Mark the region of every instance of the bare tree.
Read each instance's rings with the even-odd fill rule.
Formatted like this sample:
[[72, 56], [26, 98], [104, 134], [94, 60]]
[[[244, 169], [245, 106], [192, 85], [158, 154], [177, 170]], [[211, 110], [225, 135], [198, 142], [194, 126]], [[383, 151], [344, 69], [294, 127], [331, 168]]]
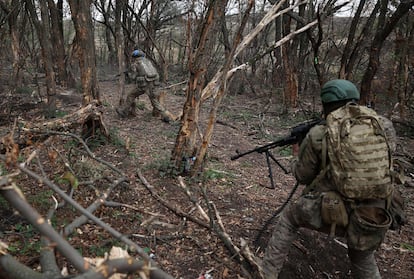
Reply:
[[[284, 1], [280, 1], [272, 7], [255, 28], [240, 41], [234, 40], [235, 45], [231, 46], [236, 50], [229, 52], [233, 55], [227, 58], [223, 67], [218, 70], [214, 76], [205, 87], [200, 84], [204, 68], [195, 68], [205, 64], [200, 63], [206, 47], [205, 42], [201, 45], [198, 45], [197, 51], [189, 57], [194, 57], [194, 62], [190, 64], [190, 79], [187, 91], [187, 100], [184, 106], [181, 127], [178, 135], [176, 141], [172, 155], [172, 160], [177, 168], [181, 168], [183, 161], [186, 162], [190, 159], [195, 161], [193, 167], [190, 172], [192, 176], [198, 173], [205, 158], [206, 150], [210, 140], [215, 120], [215, 112], [227, 90], [227, 84], [238, 70], [244, 70], [252, 63], [249, 61], [235, 67], [233, 64], [235, 60], [250, 42], [269, 24], [277, 17], [290, 11], [297, 7], [298, 3], [282, 10], [280, 9]], [[201, 103], [211, 97], [215, 98], [208, 122], [207, 131], [204, 136], [199, 129], [199, 114]], [[269, 48], [267, 53], [279, 47], [291, 39], [296, 35], [305, 31], [318, 23], [316, 19], [284, 37]], [[205, 32], [210, 31], [211, 25], [205, 26], [214, 22], [214, 18], [207, 13], [206, 19], [211, 18], [211, 21], [204, 21], [199, 44], [208, 36]], [[198, 133], [202, 139], [201, 144], [197, 146], [197, 137]]]
[[126, 71], [125, 50], [124, 39], [122, 25], [122, 14], [127, 11], [126, 7], [127, 3], [123, 0], [116, 2], [115, 13], [115, 40], [118, 52], [118, 70], [120, 75], [118, 80], [119, 84], [118, 88], [119, 92], [118, 92], [120, 97], [119, 100], [119, 104], [122, 105], [125, 100], [125, 83]]
[[409, 107], [413, 104], [414, 81], [413, 77], [410, 73], [414, 65], [410, 65], [410, 61], [414, 61], [413, 58], [412, 46], [414, 45], [414, 32], [413, 11], [407, 14], [396, 29], [396, 33], [394, 45], [394, 63], [392, 71], [392, 75], [389, 81], [388, 91], [387, 95], [391, 97], [397, 97], [398, 104], [398, 110], [399, 116], [403, 119], [408, 119]]
[[47, 4], [50, 17], [50, 31], [53, 38], [53, 43], [54, 47], [53, 56], [56, 66], [57, 75], [56, 80], [62, 86], [71, 88], [75, 87], [75, 79], [72, 74], [72, 73], [67, 71], [66, 61], [65, 56], [64, 34], [63, 25], [63, 0], [58, 0], [56, 4], [55, 1], [47, 0]]
[[373, 40], [371, 44], [369, 55], [369, 62], [361, 82], [361, 102], [368, 105], [375, 107], [375, 95], [371, 89], [372, 81], [378, 70], [380, 63], [379, 59], [381, 51], [385, 41], [389, 35], [394, 29], [398, 23], [410, 10], [414, 6], [414, 1], [403, 0], [398, 5], [394, 12], [389, 17], [388, 12], [388, 8], [389, 0], [379, 0], [381, 4], [380, 13], [378, 19], [378, 26]]
[[13, 70], [10, 87], [11, 89], [15, 89], [22, 86], [23, 79], [22, 70], [25, 62], [24, 55], [24, 50], [21, 43], [24, 37], [23, 35], [26, 23], [27, 25], [27, 21], [21, 14], [23, 1], [18, 1], [2, 0], [0, 2], [0, 6], [2, 10], [6, 15], [8, 24], [9, 32], [11, 43], [11, 47], [13, 60], [12, 64], [13, 66], [12, 70]]
[[[114, 43], [115, 31], [112, 22], [113, 22], [112, 18], [112, 14], [114, 13], [113, 5], [113, 1], [98, 0], [100, 1], [93, 1], [96, 8], [100, 13], [102, 15], [103, 21], [99, 19], [95, 19], [97, 22], [102, 23], [105, 27], [105, 40], [108, 53], [108, 63], [111, 64], [116, 63], [117, 60], [116, 47]], [[117, 13], [115, 12], [115, 18]]]
[[[357, 54], [358, 48], [362, 40], [364, 34], [366, 34], [369, 32], [361, 32], [361, 36], [357, 42], [355, 42], [355, 37], [358, 37], [357, 30], [358, 25], [361, 20], [361, 15], [365, 7], [366, 0], [360, 1], [356, 12], [352, 20], [346, 44], [343, 51], [341, 61], [341, 66], [339, 74], [340, 78], [348, 79], [352, 79], [352, 73], [353, 63], [350, 62], [355, 60], [353, 57]], [[364, 28], [364, 31], [368, 31], [370, 25], [371, 27], [373, 22], [372, 20], [367, 20], [367, 29]], [[375, 8], [371, 14], [372, 15], [376, 15], [376, 10]], [[353, 44], [355, 46], [353, 50], [352, 48]], [[375, 7], [379, 7], [378, 5]]]
[[50, 116], [54, 116], [56, 109], [56, 78], [55, 71], [53, 65], [52, 44], [50, 34], [50, 20], [46, 0], [39, 0], [40, 8], [40, 12], [41, 18], [39, 19], [33, 0], [25, 0], [26, 6], [31, 17], [31, 19], [36, 29], [39, 39], [42, 51], [43, 65], [46, 75], [47, 106], [47, 112]]
[[196, 145], [196, 141], [198, 134], [198, 126], [202, 93], [204, 85], [206, 71], [205, 67], [208, 63], [208, 59], [210, 59], [209, 50], [213, 47], [216, 30], [219, 20], [218, 15], [220, 9], [226, 6], [227, 0], [220, 0], [218, 1], [209, 1], [208, 7], [205, 14], [202, 24], [199, 26], [200, 30], [198, 40], [195, 44], [190, 54], [189, 63], [190, 76], [186, 93], [187, 97], [183, 109], [182, 124], [178, 133], [175, 146], [171, 156], [175, 166], [180, 167], [184, 159], [191, 158], [197, 154]]
[[[297, 40], [294, 40], [287, 42], [281, 46], [281, 51], [283, 74], [282, 73], [284, 86], [283, 90], [285, 106], [286, 110], [288, 107], [292, 108], [297, 106], [298, 89], [297, 63], [298, 59], [296, 50], [297, 44]], [[283, 37], [287, 35], [291, 32], [292, 24], [292, 19], [287, 15], [282, 15], [282, 35]], [[285, 3], [283, 8], [287, 8], [290, 3]]]
[[69, 0], [72, 18], [76, 32], [75, 42], [76, 46], [76, 52], [79, 63], [81, 74], [81, 78], [83, 101], [83, 106], [95, 100], [100, 101], [99, 89], [97, 80], [95, 46], [91, 12], [90, 5], [91, 7], [91, 0], [79, 1], [81, 0]]

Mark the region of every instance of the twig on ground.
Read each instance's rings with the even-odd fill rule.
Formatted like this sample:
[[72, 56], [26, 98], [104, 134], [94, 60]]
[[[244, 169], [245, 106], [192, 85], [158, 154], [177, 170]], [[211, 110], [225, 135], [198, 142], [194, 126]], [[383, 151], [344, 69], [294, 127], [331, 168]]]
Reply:
[[[48, 238], [55, 244], [57, 249], [73, 264], [76, 269], [82, 273], [87, 271], [91, 267], [75, 249], [58, 233], [52, 227], [37, 211], [28, 204], [16, 184], [6, 177], [0, 180], [2, 185], [0, 192], [7, 201], [15, 208], [44, 236]], [[61, 196], [65, 200], [78, 210], [88, 217], [88, 218], [136, 251], [145, 261], [154, 267], [149, 269], [150, 274], [150, 278], [166, 278], [173, 279], [170, 275], [155, 267], [155, 263], [146, 253], [143, 249], [126, 237], [103, 222], [78, 204], [69, 197], [58, 187], [46, 178], [42, 177], [18, 164], [19, 169], [30, 176], [47, 185]], [[110, 268], [109, 273], [116, 270], [119, 272], [125, 269], [129, 271], [131, 267], [135, 271], [139, 270], [134, 268], [141, 268], [141, 262], [139, 267], [135, 259], [129, 258], [106, 263], [102, 266], [103, 270]], [[13, 266], [9, 266], [10, 261], [15, 260], [7, 255], [0, 256], [0, 264], [3, 269], [6, 267], [2, 264], [6, 261], [7, 268], [9, 268], [8, 273], [18, 274], [25, 270], [31, 270], [23, 265], [18, 263]], [[81, 275], [75, 278], [108, 278], [105, 273], [100, 274], [101, 269], [97, 269], [98, 273], [91, 271]], [[15, 278], [46, 278], [43, 274], [39, 277], [39, 273], [33, 270], [33, 274], [26, 274], [25, 277], [12, 277]], [[5, 159], [3, 155], [0, 155], [0, 159]], [[110, 266], [114, 263], [114, 269]]]
[[[135, 243], [128, 239], [118, 231], [114, 229], [81, 206], [75, 201], [71, 198], [63, 191], [56, 185], [46, 178], [42, 177], [30, 170], [21, 166], [18, 166], [19, 169], [30, 176], [36, 179], [41, 183], [43, 183], [46, 185], [58, 194], [67, 202], [70, 204], [77, 210], [108, 232], [113, 236], [118, 239], [125, 242], [127, 244], [132, 248], [135, 249], [138, 254], [146, 260], [150, 260], [148, 256], [144, 250]], [[0, 154], [0, 159], [2, 157]]]
[[16, 184], [13, 182], [7, 186], [3, 186], [1, 189], [1, 193], [6, 200], [40, 232], [43, 236], [47, 236], [50, 240], [57, 244], [57, 248], [74, 266], [78, 271], [83, 272], [90, 268], [89, 264], [88, 264], [78, 252], [78, 251], [71, 246], [61, 235], [56, 232], [53, 228], [34, 208], [30, 206], [22, 195]]
[[160, 197], [155, 191], [153, 186], [149, 184], [145, 177], [141, 173], [140, 169], [137, 169], [137, 174], [140, 180], [148, 191], [150, 192], [151, 196], [155, 199], [165, 207], [178, 216], [182, 218], [185, 218], [201, 226], [206, 228], [210, 228], [208, 224], [184, 212], [180, 209], [173, 206]]
[[140, 208], [132, 206], [128, 204], [121, 203], [112, 201], [104, 201], [104, 205], [110, 207], [123, 207], [137, 211], [144, 214], [156, 217], [164, 217], [164, 215], [162, 214], [150, 212]]
[[53, 131], [49, 130], [51, 131], [43, 131], [38, 133], [40, 133], [52, 135], [58, 135], [72, 137], [79, 141], [85, 149], [86, 153], [94, 160], [106, 166], [110, 169], [119, 174], [123, 174], [123, 172], [108, 162], [96, 156], [89, 148], [85, 141], [79, 136], [75, 134], [68, 132], [63, 132]]
[[243, 269], [248, 275], [250, 277], [254, 276], [258, 278], [263, 278], [260, 270], [260, 265], [256, 261], [247, 244], [244, 240], [241, 239], [241, 244], [242, 248], [240, 248], [236, 245], [235, 245], [230, 236], [226, 231], [221, 217], [214, 203], [209, 200], [205, 187], [201, 187], [202, 192], [208, 206], [210, 218], [210, 222], [212, 229], [218, 236], [225, 246], [229, 251], [234, 259], [242, 265]]
[[[95, 212], [106, 200], [114, 188], [119, 185], [126, 180], [124, 179], [126, 178], [121, 178], [121, 179], [114, 181], [108, 189], [101, 194], [86, 210], [91, 213]], [[88, 217], [84, 216], [86, 215], [81, 215], [64, 228], [63, 234], [66, 236], [70, 235], [76, 228], [84, 224], [88, 221]]]
[[195, 206], [200, 213], [203, 218], [208, 222], [210, 222], [210, 219], [207, 214], [200, 205], [198, 201], [193, 195], [185, 184], [182, 176], [179, 176], [178, 178], [179, 184], [184, 191], [187, 196], [190, 200]]

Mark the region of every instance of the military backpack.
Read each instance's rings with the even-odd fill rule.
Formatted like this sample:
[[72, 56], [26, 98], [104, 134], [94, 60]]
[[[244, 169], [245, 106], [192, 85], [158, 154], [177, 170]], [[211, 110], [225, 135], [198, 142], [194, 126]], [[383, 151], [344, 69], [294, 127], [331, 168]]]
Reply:
[[152, 81], [156, 81], [159, 79], [159, 75], [157, 70], [153, 64], [150, 60], [144, 57], [136, 57], [138, 58], [134, 58], [134, 60], [131, 64], [131, 66], [130, 73], [128, 74], [131, 78], [141, 82], [147, 81], [148, 82]]
[[375, 111], [364, 106], [360, 106], [354, 103], [348, 103], [348, 104], [328, 114], [326, 121], [327, 129], [327, 133], [323, 141], [324, 148], [323, 165], [325, 165], [327, 178], [332, 182], [337, 191], [347, 198], [359, 200], [372, 199], [380, 199], [389, 198], [393, 191], [393, 187], [391, 175], [392, 171], [392, 160], [391, 153], [385, 133], [379, 117]]

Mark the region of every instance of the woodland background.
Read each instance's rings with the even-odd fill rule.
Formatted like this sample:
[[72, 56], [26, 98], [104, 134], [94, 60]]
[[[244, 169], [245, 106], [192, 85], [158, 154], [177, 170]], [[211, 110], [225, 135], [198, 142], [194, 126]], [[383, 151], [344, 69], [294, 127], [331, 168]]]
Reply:
[[[294, 124], [320, 115], [319, 93], [320, 85], [332, 78], [345, 78], [354, 82], [361, 90], [361, 103], [372, 107], [393, 120], [399, 136], [398, 160], [400, 170], [407, 179], [400, 186], [408, 202], [413, 195], [413, 163], [412, 148], [414, 100], [414, 1], [243, 1], [221, 0], [197, 1], [72, 1], [32, 0], [10, 1], [0, 0], [1, 67], [0, 72], [1, 200], [1, 239], [0, 274], [6, 278], [107, 278], [117, 271], [135, 278], [148, 276], [152, 278], [192, 278], [212, 276], [219, 278], [258, 278], [256, 262], [262, 255], [271, 226], [258, 242], [254, 241], [266, 221], [287, 198], [294, 182], [293, 178], [276, 166], [273, 170], [277, 188], [269, 189], [266, 163], [261, 153], [235, 161], [229, 160], [236, 150], [245, 151], [285, 135]], [[343, 243], [303, 231], [281, 276], [288, 278], [345, 278], [349, 275]], [[138, 116], [134, 119], [118, 120], [115, 110], [132, 86], [125, 75], [134, 47], [140, 47], [156, 65], [161, 73], [162, 102], [178, 116], [174, 123], [164, 123], [148, 111], [149, 101], [144, 97], [137, 101]], [[384, 275], [395, 278], [413, 278], [413, 226], [408, 224], [399, 233], [392, 232], [377, 257]], [[104, 256], [113, 247], [123, 247], [132, 257], [123, 254], [120, 259], [108, 259], [96, 269], [84, 259]], [[291, 157], [290, 148], [280, 148], [277, 156], [286, 166]], [[326, 250], [332, 250], [333, 257], [323, 261]], [[414, 211], [409, 202], [407, 206], [409, 221]], [[72, 275], [60, 275], [63, 267]]]

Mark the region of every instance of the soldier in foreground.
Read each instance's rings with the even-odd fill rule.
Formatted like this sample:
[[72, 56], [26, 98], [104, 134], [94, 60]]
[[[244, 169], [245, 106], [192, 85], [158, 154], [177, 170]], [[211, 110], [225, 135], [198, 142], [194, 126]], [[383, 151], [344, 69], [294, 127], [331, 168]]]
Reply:
[[360, 279], [377, 279], [381, 277], [374, 255], [375, 250], [380, 246], [388, 229], [398, 227], [391, 206], [394, 188], [391, 176], [392, 166], [391, 149], [395, 147], [395, 131], [390, 120], [377, 115], [373, 110], [355, 103], [361, 98], [358, 90], [351, 81], [337, 79], [328, 82], [322, 87], [321, 96], [326, 123], [312, 128], [300, 145], [298, 156], [292, 164], [292, 172], [299, 183], [307, 185], [302, 194], [297, 200], [290, 203], [282, 213], [269, 242], [262, 264], [263, 277], [267, 279], [277, 279], [288, 253], [292, 242], [297, 236], [298, 229], [302, 227], [327, 233], [333, 236], [346, 237], [352, 277]]
[[136, 115], [136, 108], [135, 99], [144, 94], [147, 94], [151, 102], [153, 109], [152, 113], [154, 116], [161, 115], [162, 120], [165, 122], [176, 121], [175, 117], [170, 113], [160, 101], [160, 91], [157, 87], [160, 85], [158, 72], [150, 60], [145, 57], [145, 53], [137, 49], [132, 52], [132, 60], [130, 69], [128, 72], [128, 78], [133, 82], [135, 82], [135, 86], [127, 95], [125, 102], [118, 108], [116, 110], [119, 116], [123, 118]]

